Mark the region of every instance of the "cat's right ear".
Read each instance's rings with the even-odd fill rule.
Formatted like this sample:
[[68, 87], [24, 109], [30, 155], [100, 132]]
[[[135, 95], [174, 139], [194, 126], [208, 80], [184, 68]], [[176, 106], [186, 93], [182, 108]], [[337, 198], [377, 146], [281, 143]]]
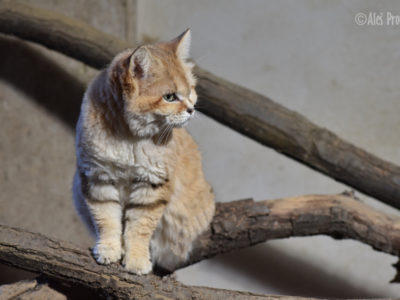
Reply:
[[176, 54], [181, 60], [185, 61], [189, 56], [189, 52], [191, 41], [191, 30], [187, 28], [184, 32], [170, 42]]
[[131, 56], [130, 61], [130, 68], [134, 76], [140, 78], [144, 78], [148, 75], [151, 63], [151, 60], [149, 51], [144, 47], [140, 47], [135, 50]]

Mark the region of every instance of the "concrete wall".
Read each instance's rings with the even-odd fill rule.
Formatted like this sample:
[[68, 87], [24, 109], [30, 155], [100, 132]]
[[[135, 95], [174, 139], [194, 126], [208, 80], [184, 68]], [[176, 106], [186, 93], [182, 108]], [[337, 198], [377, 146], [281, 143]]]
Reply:
[[[300, 112], [316, 123], [329, 128], [341, 136], [385, 159], [400, 164], [399, 114], [400, 110], [399, 67], [399, 26], [357, 26], [353, 20], [357, 12], [390, 12], [400, 15], [400, 3], [395, 1], [238, 1], [177, 1], [138, 0], [135, 15], [135, 1], [79, 1], [33, 0], [29, 2], [81, 19], [102, 30], [133, 42], [171, 38], [190, 26], [193, 32], [192, 55], [199, 65], [227, 79], [262, 93], [284, 105]], [[0, 118], [1, 122], [0, 135], [0, 222], [29, 229], [89, 247], [93, 242], [74, 213], [70, 191], [70, 184], [74, 168], [73, 129], [84, 87], [79, 80], [95, 74], [94, 70], [52, 51], [8, 37], [0, 36]], [[325, 236], [275, 241], [199, 263], [178, 272], [178, 279], [186, 283], [267, 293], [329, 297], [392, 297], [400, 295], [400, 286], [387, 284], [395, 272], [390, 265], [396, 261], [395, 257], [375, 252], [369, 247], [353, 241], [335, 241]], [[200, 114], [188, 127], [203, 151], [205, 173], [216, 192], [218, 202], [248, 197], [258, 200], [310, 193], [335, 193], [343, 191], [346, 187], [242, 136]], [[360, 194], [367, 203], [394, 214], [398, 212]], [[10, 282], [15, 278], [11, 270], [0, 271], [0, 282]], [[138, 15], [138, 36], [133, 26]]]
[[[342, 137], [389, 161], [400, 164], [400, 103], [399, 72], [400, 26], [357, 26], [354, 21], [356, 13], [380, 12], [400, 14], [400, 3], [395, 1], [243, 1], [239, 0], [213, 1], [147, 1], [139, 0], [139, 38], [147, 40], [169, 39], [188, 27], [192, 28], [192, 55], [198, 64], [218, 75], [266, 95], [278, 102], [305, 115], [315, 123], [331, 129]], [[178, 278], [186, 283], [270, 293], [327, 297], [345, 297], [400, 296], [400, 286], [387, 284], [394, 274], [391, 264], [397, 261], [395, 257], [375, 252], [369, 247], [353, 241], [338, 241], [325, 237], [312, 237], [274, 241], [236, 253], [207, 261], [178, 272]], [[346, 187], [269, 149], [265, 148], [201, 115], [189, 127], [203, 152], [205, 171], [216, 192], [219, 202], [249, 197], [260, 200], [311, 193], [335, 193], [343, 191]], [[360, 194], [368, 203], [386, 211], [396, 212]]]

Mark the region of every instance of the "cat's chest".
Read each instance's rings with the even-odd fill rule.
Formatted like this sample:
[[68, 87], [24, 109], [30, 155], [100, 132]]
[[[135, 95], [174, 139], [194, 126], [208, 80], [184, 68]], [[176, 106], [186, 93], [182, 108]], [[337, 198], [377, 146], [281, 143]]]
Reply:
[[109, 140], [109, 141], [96, 144], [96, 155], [99, 160], [103, 162], [103, 166], [107, 169], [107, 173], [111, 173], [110, 175], [116, 179], [131, 180], [138, 180], [149, 181], [153, 183], [158, 183], [164, 181], [167, 176], [167, 162], [166, 155], [167, 155], [165, 147], [155, 145], [151, 140], [131, 141]]
[[132, 167], [133, 167], [133, 174], [136, 179], [147, 179], [153, 183], [159, 183], [164, 181], [167, 177], [167, 160], [165, 147], [158, 146], [154, 145], [152, 141], [147, 140], [140, 143], [133, 145], [132, 150], [134, 163]]

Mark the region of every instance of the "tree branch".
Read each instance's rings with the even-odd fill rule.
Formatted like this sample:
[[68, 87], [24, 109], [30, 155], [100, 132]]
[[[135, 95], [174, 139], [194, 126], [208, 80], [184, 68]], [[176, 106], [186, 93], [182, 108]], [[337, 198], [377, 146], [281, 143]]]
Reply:
[[123, 49], [131, 47], [127, 42], [118, 39], [112, 36], [99, 31], [88, 25], [75, 19], [67, 17], [61, 14], [14, 1], [3, 0], [0, 6], [0, 32], [7, 34], [11, 34], [30, 41], [35, 42], [74, 58], [96, 68], [104, 68], [110, 61], [112, 57]]
[[67, 297], [51, 288], [48, 285], [40, 283], [36, 280], [30, 280], [28, 281], [22, 281], [11, 284], [8, 284], [0, 286], [0, 293], [1, 299], [42, 299], [63, 300], [67, 300]]
[[[171, 277], [160, 278], [154, 275], [139, 276], [128, 273], [118, 265], [103, 266], [96, 264], [89, 251], [75, 246], [69, 243], [48, 238], [40, 234], [29, 232], [21, 229], [0, 225], [0, 262], [19, 268], [42, 274], [56, 281], [64, 281], [97, 291], [101, 295], [119, 299], [199, 299], [209, 300], [216, 299], [242, 299], [246, 300], [279, 299], [287, 297], [257, 295], [252, 293], [209, 288], [205, 287], [192, 287], [181, 284]], [[9, 286], [2, 289], [3, 291], [11, 293], [13, 288]], [[24, 290], [28, 291], [34, 283], [30, 283]], [[294, 296], [293, 299], [301, 299]]]
[[350, 192], [337, 195], [310, 195], [288, 198], [255, 202], [251, 199], [225, 203], [218, 203], [216, 213], [209, 230], [196, 241], [196, 245], [187, 265], [215, 255], [246, 247], [273, 239], [318, 235], [327, 235], [337, 239], [354, 239], [371, 246], [376, 250], [398, 256], [400, 252], [400, 218], [388, 215], [371, 208], [355, 198]]
[[[351, 196], [343, 195], [312, 195], [258, 202], [244, 200], [217, 204], [217, 210], [209, 231], [200, 237], [196, 243], [191, 257], [187, 265], [215, 255], [263, 242], [270, 239], [324, 234], [337, 238], [348, 238], [355, 239], [372, 246], [374, 249], [399, 256], [400, 246], [400, 218], [384, 214], [365, 205]], [[117, 264], [102, 266], [96, 264], [89, 251], [75, 246], [69, 243], [55, 240], [36, 233], [31, 233], [21, 229], [0, 225], [0, 262], [30, 271], [40, 273], [57, 280], [67, 281], [97, 290], [117, 298], [125, 298], [153, 299], [158, 298], [188, 299], [194, 295], [199, 299], [230, 299], [236, 297], [243, 299], [271, 299], [266, 296], [201, 287], [192, 287], [183, 285], [171, 277], [160, 278], [154, 275], [138, 276], [130, 274]]]
[[[385, 161], [345, 141], [328, 130], [317, 126], [301, 115], [284, 107], [264, 96], [219, 78], [197, 67], [195, 71], [199, 79], [198, 92], [202, 106], [201, 111], [216, 120], [249, 137], [325, 174], [362, 192], [400, 209], [400, 167]], [[53, 12], [14, 2], [3, 0], [0, 6], [0, 32], [11, 34], [40, 44], [70, 56], [96, 68], [102, 68], [107, 65], [114, 55], [123, 49], [133, 46], [123, 41], [104, 33], [98, 31], [83, 23]]]

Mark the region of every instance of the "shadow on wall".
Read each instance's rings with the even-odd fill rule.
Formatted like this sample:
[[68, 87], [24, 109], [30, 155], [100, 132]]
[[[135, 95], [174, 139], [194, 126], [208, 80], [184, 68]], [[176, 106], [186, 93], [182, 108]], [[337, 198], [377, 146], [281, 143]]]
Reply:
[[276, 247], [266, 244], [262, 244], [233, 253], [221, 256], [215, 259], [215, 263], [223, 264], [224, 269], [229, 269], [240, 273], [262, 286], [269, 286], [283, 294], [307, 297], [351, 298], [380, 298], [380, 295], [370, 293], [353, 286], [344, 280], [334, 275], [324, 272], [323, 267], [314, 266], [302, 260], [298, 257], [294, 257], [283, 252]]
[[85, 88], [84, 84], [69, 74], [63, 69], [48, 58], [25, 42], [2, 35], [0, 35], [0, 55], [2, 62], [0, 65], [0, 78], [4, 80], [29, 96], [29, 99], [33, 99], [42, 106], [72, 129], [74, 129], [79, 114], [81, 102]]
[[[0, 66], [0, 78], [4, 80], [26, 94], [38, 104], [55, 116], [73, 131], [79, 113], [81, 101], [85, 88], [84, 84], [72, 76], [66, 71], [33, 47], [17, 39], [0, 35], [0, 55], [2, 59]], [[222, 256], [215, 260], [218, 264], [223, 264], [225, 269], [237, 270], [261, 285], [269, 286], [286, 294], [320, 297], [355, 297], [360, 298], [377, 297], [378, 295], [369, 294], [350, 285], [343, 280], [331, 274], [327, 274], [320, 268], [308, 264], [295, 257], [291, 257], [271, 246], [259, 245], [259, 246]], [[30, 273], [12, 270], [5, 266], [0, 272], [0, 284], [34, 276]]]

